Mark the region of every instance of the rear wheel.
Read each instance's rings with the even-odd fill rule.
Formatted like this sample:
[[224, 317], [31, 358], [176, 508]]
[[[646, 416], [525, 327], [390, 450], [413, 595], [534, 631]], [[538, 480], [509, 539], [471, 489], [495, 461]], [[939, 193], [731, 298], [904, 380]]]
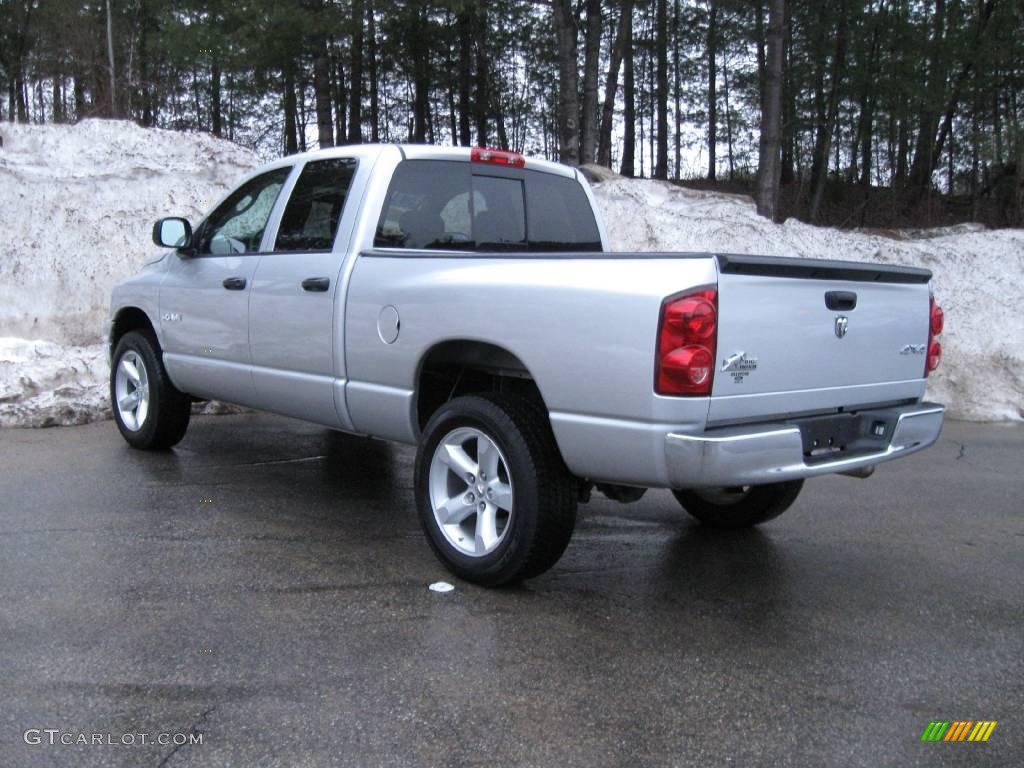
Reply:
[[686, 511], [702, 523], [710, 527], [735, 529], [749, 527], [763, 523], [778, 517], [794, 503], [803, 486], [803, 479], [765, 485], [689, 489], [672, 491], [676, 498]]
[[576, 505], [575, 483], [560, 458], [545, 411], [527, 399], [503, 393], [457, 397], [440, 408], [425, 426], [417, 455], [415, 472], [416, 500], [421, 524], [436, 555], [447, 568], [463, 579], [491, 587], [535, 576], [550, 568], [560, 558], [570, 540], [575, 523]]
[[141, 331], [132, 331], [124, 335], [118, 342], [113, 355], [110, 379], [110, 392], [113, 414], [119, 430], [124, 438], [131, 446], [141, 449], [167, 449], [181, 441], [188, 427], [191, 407], [189, 398], [173, 386], [162, 364], [158, 344], [151, 334]]

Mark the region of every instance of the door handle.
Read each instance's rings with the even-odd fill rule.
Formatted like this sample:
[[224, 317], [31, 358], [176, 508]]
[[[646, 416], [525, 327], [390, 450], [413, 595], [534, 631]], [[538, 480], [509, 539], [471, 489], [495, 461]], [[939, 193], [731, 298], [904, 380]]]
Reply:
[[838, 311], [849, 311], [855, 309], [857, 302], [857, 293], [849, 291], [827, 291], [825, 294], [825, 300], [826, 306], [829, 310]]
[[242, 277], [228, 277], [222, 283], [223, 287], [228, 290], [244, 290], [247, 284], [246, 278]]
[[301, 285], [304, 290], [310, 292], [325, 292], [329, 289], [330, 279], [326, 277], [317, 277], [313, 278], [308, 278], [302, 281]]

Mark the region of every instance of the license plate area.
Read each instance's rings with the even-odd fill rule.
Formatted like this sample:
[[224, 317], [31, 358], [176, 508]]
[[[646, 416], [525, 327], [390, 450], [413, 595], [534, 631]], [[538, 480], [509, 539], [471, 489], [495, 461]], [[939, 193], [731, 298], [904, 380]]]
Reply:
[[897, 417], [890, 413], [876, 411], [851, 414], [839, 414], [794, 420], [792, 424], [800, 429], [805, 463], [809, 464], [884, 450], [890, 444]]

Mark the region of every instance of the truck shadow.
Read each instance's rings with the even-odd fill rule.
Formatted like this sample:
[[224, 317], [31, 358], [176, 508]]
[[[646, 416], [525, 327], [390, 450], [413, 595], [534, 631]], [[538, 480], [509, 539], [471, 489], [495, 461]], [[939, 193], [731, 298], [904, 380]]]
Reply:
[[754, 601], [762, 603], [789, 591], [790, 573], [784, 552], [768, 533], [758, 529], [740, 530], [716, 530], [683, 520], [679, 533], [664, 550], [656, 576], [677, 590], [682, 589], [694, 597], [710, 597], [732, 601]]
[[321, 464], [321, 476], [325, 484], [332, 490], [371, 498], [378, 502], [398, 501], [404, 484], [396, 471], [394, 449], [390, 443], [372, 438], [355, 436], [330, 430], [324, 435], [322, 445], [324, 458]]

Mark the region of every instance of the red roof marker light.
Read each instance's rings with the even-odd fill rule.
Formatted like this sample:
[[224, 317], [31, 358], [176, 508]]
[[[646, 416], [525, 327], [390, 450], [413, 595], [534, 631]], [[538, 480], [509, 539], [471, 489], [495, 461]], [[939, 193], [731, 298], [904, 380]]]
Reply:
[[524, 168], [526, 164], [526, 159], [523, 155], [513, 152], [475, 147], [471, 151], [471, 162], [495, 165], [516, 168]]

